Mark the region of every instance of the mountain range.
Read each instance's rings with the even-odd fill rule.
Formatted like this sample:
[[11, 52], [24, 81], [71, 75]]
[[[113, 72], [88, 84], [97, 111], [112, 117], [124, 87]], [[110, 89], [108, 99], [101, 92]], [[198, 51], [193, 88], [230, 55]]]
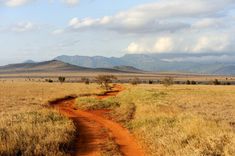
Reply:
[[65, 55], [59, 56], [50, 61], [36, 62], [32, 60], [28, 60], [22, 63], [16, 64], [12, 64], [0, 67], [0, 74], [15, 73], [40, 72], [95, 72], [124, 73], [135, 73], [156, 72], [177, 72], [199, 74], [205, 74], [228, 75], [235, 75], [235, 55], [232, 53], [222, 54], [216, 53], [218, 54], [192, 54], [175, 53], [171, 54], [128, 54], [121, 57], [110, 57], [96, 56], [92, 57], [86, 56], [69, 56]]
[[79, 55], [71, 56], [64, 55], [54, 58], [54, 59], [75, 65], [80, 66], [91, 68], [114, 68], [118, 66], [125, 67], [130, 67], [138, 69], [145, 71], [162, 72], [183, 72], [194, 73], [207, 74], [230, 75], [235, 75], [235, 54], [231, 53], [222, 54], [220, 53], [211, 53], [195, 54], [189, 53], [191, 54], [185, 53], [170, 53], [168, 54], [128, 54], [121, 57], [110, 57], [96, 56], [92, 57], [86, 56], [77, 56]]
[[70, 63], [65, 63], [61, 61], [56, 60], [52, 60], [50, 61], [38, 62], [28, 63], [12, 64], [0, 67], [0, 74], [9, 74], [28, 73], [35, 73], [60, 72], [97, 72], [103, 72], [114, 73], [118, 73], [137, 72], [135, 71], [131, 71], [132, 68], [128, 69], [130, 68], [120, 69], [123, 67], [119, 67], [119, 69], [100, 68], [92, 68], [82, 67], [74, 65], [68, 64]]

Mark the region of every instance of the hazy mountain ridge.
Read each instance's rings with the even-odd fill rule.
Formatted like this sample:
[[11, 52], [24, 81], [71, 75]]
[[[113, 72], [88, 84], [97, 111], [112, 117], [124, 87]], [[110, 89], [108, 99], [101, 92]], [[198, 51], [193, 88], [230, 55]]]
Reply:
[[56, 60], [51, 60], [53, 61], [47, 61], [36, 63], [28, 63], [12, 64], [0, 67], [0, 74], [17, 73], [24, 73], [43, 72], [101, 72], [120, 73], [125, 73], [128, 71], [117, 70], [119, 69], [100, 68], [90, 68], [73, 65], [71, 64]]
[[209, 74], [234, 75], [235, 73], [233, 68], [235, 67], [235, 55], [232, 53], [223, 54], [217, 53], [205, 53], [193, 54], [185, 53], [187, 54], [181, 53], [167, 53], [165, 54], [128, 54], [121, 57], [112, 57], [108, 58], [108, 57], [97, 56], [93, 57], [85, 56], [67, 56], [65, 55], [56, 57], [55, 59], [58, 60], [76, 65], [81, 66], [92, 68], [113, 68], [117, 66], [131, 66], [138, 69], [146, 71], [165, 72], [165, 71], [170, 72], [183, 72], [198, 73]]
[[142, 72], [144, 71], [131, 66], [114, 66], [113, 69], [122, 70], [120, 71], [134, 72]]

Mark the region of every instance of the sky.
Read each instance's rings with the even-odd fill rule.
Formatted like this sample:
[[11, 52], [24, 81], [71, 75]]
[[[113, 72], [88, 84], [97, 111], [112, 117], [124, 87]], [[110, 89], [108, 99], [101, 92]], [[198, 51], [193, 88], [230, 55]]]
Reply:
[[221, 55], [227, 53], [235, 52], [235, 0], [133, 0], [37, 0], [0, 0], [0, 65], [25, 61], [25, 60], [32, 59], [37, 61], [48, 60], [60, 55], [77, 55], [94, 56], [98, 55], [110, 57], [113, 56], [119, 57], [128, 54], [153, 53], [221, 53]]

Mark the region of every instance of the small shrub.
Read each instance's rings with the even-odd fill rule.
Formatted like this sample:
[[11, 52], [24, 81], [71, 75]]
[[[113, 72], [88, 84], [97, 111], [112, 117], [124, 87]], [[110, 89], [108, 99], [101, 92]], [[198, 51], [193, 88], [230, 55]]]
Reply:
[[53, 80], [51, 79], [45, 79], [46, 82], [53, 83]]
[[174, 84], [174, 80], [173, 77], [167, 77], [163, 79], [162, 84], [166, 87], [168, 87]]
[[188, 85], [192, 84], [191, 83], [190, 80], [187, 80], [186, 83]]
[[82, 77], [81, 80], [82, 82], [88, 85], [90, 84], [90, 79], [87, 77]]
[[220, 85], [222, 83], [217, 79], [216, 78], [213, 82], [214, 85]]
[[226, 85], [231, 85], [231, 83], [230, 82], [226, 82]]
[[129, 82], [133, 85], [137, 85], [141, 83], [140, 79], [137, 77], [136, 77]]

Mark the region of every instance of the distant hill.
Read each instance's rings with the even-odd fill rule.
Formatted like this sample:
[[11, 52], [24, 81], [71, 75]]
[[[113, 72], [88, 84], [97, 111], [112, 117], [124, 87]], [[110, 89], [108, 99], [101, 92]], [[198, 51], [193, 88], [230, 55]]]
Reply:
[[114, 66], [113, 69], [124, 71], [131, 72], [142, 72], [144, 71], [131, 66]]
[[22, 63], [37, 63], [35, 61], [31, 60], [27, 60]]
[[115, 69], [101, 68], [90, 68], [82, 67], [74, 65], [68, 64], [70, 63], [65, 63], [61, 61], [55, 60], [51, 60], [53, 61], [48, 61], [36, 63], [30, 63], [12, 64], [0, 67], [0, 74], [15, 73], [22, 73], [47, 72], [106, 72], [115, 73], [119, 73], [128, 72]]
[[53, 59], [61, 61], [75, 65], [80, 66], [91, 68], [111, 68], [115, 66], [125, 65], [125, 62], [123, 62], [118, 58], [113, 57], [109, 58], [101, 56], [96, 56], [92, 57], [86, 56], [77, 56], [79, 55], [71, 56], [63, 55], [55, 58]]
[[[79, 66], [82, 66], [90, 68], [110, 68], [126, 70], [125, 68], [129, 66], [135, 68], [145, 71], [164, 72], [185, 72], [189, 73], [210, 74], [216, 74], [225, 73], [229, 75], [234, 75], [235, 59], [235, 53], [220, 54], [222, 53], [206, 53], [202, 54], [184, 53], [167, 53], [165, 54], [128, 54], [121, 57], [108, 57], [96, 56], [92, 57], [86, 56], [68, 56], [64, 55], [56, 57], [55, 60], [59, 60], [68, 63]], [[221, 72], [222, 68], [226, 69], [226, 72]]]
[[214, 72], [214, 74], [225, 75], [235, 75], [235, 65], [230, 65], [232, 66], [228, 66], [222, 67], [218, 69]]

